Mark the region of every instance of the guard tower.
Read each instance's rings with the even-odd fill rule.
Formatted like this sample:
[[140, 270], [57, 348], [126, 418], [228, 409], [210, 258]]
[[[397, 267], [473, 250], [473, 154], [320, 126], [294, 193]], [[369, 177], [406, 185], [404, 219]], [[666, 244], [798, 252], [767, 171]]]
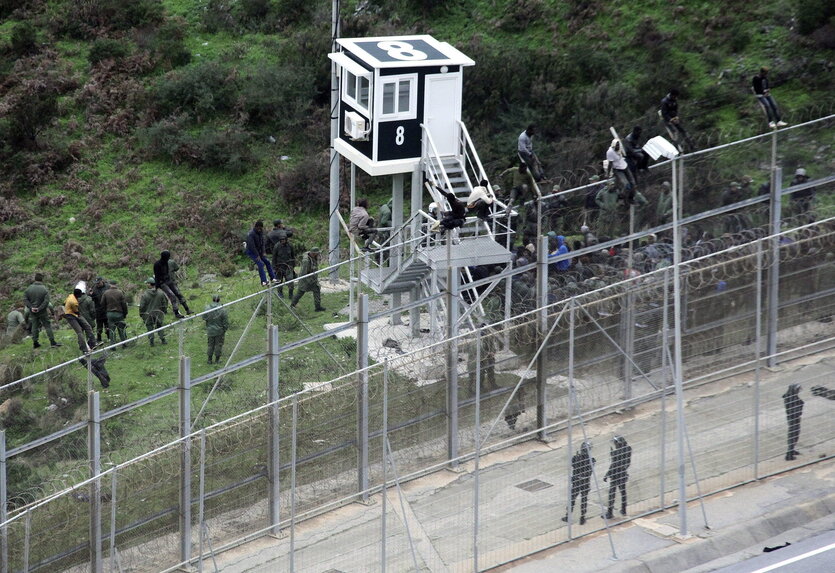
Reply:
[[[372, 176], [392, 176], [392, 225], [378, 241], [376, 252], [366, 256], [368, 263], [358, 277], [378, 293], [412, 292], [415, 299], [421, 292], [437, 292], [451, 268], [461, 270], [460, 277], [467, 283], [470, 266], [504, 264], [511, 260], [507, 240], [497, 241], [509, 237], [509, 221], [496, 216], [490, 223], [469, 217], [465, 226], [450, 233], [443, 242], [429, 230], [439, 216], [425, 207], [434, 202], [441, 212], [449, 207], [445, 198], [435, 186], [454, 192], [463, 201], [486, 175], [461, 117], [464, 67], [475, 65], [473, 61], [454, 47], [427, 35], [340, 39], [336, 40], [339, 50], [328, 55], [335, 65], [339, 82], [338, 127], [333, 144], [335, 150], [352, 164], [352, 192], [354, 188], [354, 165]], [[410, 215], [403, 221], [404, 187], [410, 179]], [[507, 206], [497, 201], [496, 208], [500, 213]], [[338, 205], [331, 205], [331, 212], [338, 211]], [[477, 300], [474, 290], [469, 300]]]

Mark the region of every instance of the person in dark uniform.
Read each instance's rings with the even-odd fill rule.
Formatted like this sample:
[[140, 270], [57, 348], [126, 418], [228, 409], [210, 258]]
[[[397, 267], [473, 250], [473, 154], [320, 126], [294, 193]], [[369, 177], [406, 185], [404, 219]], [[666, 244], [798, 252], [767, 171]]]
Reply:
[[609, 481], [608, 504], [607, 514], [603, 517], [610, 520], [613, 516], [613, 511], [617, 489], [620, 489], [621, 499], [621, 515], [626, 515], [627, 499], [626, 485], [629, 477], [627, 471], [631, 463], [631, 458], [632, 448], [628, 444], [625, 438], [621, 436], [615, 436], [612, 441], [613, 446], [610, 452], [611, 459], [609, 468], [602, 481]]
[[573, 511], [576, 499], [579, 494], [581, 498], [580, 517], [579, 524], [582, 525], [586, 522], [585, 518], [588, 500], [588, 494], [590, 490], [590, 481], [593, 470], [593, 466], [596, 460], [591, 455], [591, 445], [588, 441], [584, 441], [581, 446], [580, 450], [572, 457], [572, 469], [570, 489], [570, 502], [568, 510], [562, 521], [568, 522], [569, 516]]
[[[296, 264], [295, 250], [289, 242], [287, 236], [278, 239], [273, 247], [272, 254], [272, 262], [276, 278], [279, 282], [279, 286], [277, 290], [279, 297], [283, 298], [283, 283], [291, 281], [295, 278], [294, 268]], [[288, 286], [290, 299], [293, 299], [294, 289], [294, 282], [289, 282]]]
[[219, 363], [224, 342], [225, 334], [229, 327], [228, 314], [226, 308], [221, 305], [220, 299], [220, 295], [213, 295], [212, 302], [206, 306], [206, 311], [212, 311], [202, 315], [206, 323], [208, 364], [212, 364], [214, 355], [214, 363]]
[[102, 296], [109, 286], [103, 277], [100, 276], [96, 278], [91, 294], [95, 307], [95, 316], [96, 338], [97, 342], [102, 342], [102, 333], [106, 330], [107, 326], [106, 308], [102, 300]]
[[799, 396], [799, 392], [802, 387], [798, 384], [790, 384], [787, 390], [783, 395], [788, 427], [787, 444], [787, 452], [785, 458], [788, 461], [794, 460], [799, 453], [795, 449], [799, 438], [801, 417], [804, 402]]
[[48, 289], [43, 283], [43, 273], [36, 273], [34, 276], [34, 282], [28, 287], [24, 293], [24, 303], [31, 326], [31, 333], [33, 341], [33, 348], [40, 348], [38, 340], [41, 327], [45, 330], [50, 341], [51, 347], [58, 347], [63, 346], [56, 341], [51, 326], [51, 312], [52, 308]]

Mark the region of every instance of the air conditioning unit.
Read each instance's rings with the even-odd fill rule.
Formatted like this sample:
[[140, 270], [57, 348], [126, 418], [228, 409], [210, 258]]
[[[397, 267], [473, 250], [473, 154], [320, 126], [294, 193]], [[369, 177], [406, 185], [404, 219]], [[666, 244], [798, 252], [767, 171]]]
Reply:
[[354, 140], [362, 140], [367, 139], [368, 130], [366, 119], [356, 112], [350, 111], [345, 113], [344, 126], [344, 130], [347, 136]]

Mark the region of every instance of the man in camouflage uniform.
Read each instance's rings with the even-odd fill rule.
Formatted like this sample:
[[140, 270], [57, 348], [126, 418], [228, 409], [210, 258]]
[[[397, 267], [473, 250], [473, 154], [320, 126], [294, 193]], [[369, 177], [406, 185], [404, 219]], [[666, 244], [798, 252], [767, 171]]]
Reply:
[[118, 289], [116, 283], [111, 283], [102, 296], [102, 300], [105, 307], [108, 324], [108, 337], [111, 344], [115, 344], [117, 331], [121, 341], [125, 341], [127, 337], [125, 320], [128, 313], [128, 306], [124, 295], [122, 291]]
[[317, 246], [308, 251], [304, 256], [301, 264], [300, 273], [301, 278], [298, 282], [298, 287], [295, 294], [292, 299], [291, 308], [295, 308], [301, 297], [307, 292], [311, 292], [314, 300], [315, 311], [325, 311], [326, 309], [321, 304], [321, 291], [318, 276], [318, 261], [320, 250]]
[[34, 277], [34, 281], [26, 290], [24, 294], [24, 302], [31, 324], [31, 331], [34, 349], [40, 347], [38, 340], [41, 327], [45, 330], [50, 341], [52, 347], [58, 347], [62, 345], [56, 342], [51, 326], [51, 306], [49, 292], [47, 288], [43, 283], [43, 277], [42, 273], [36, 273]]
[[[295, 277], [294, 268], [296, 264], [295, 252], [286, 235], [279, 237], [272, 249], [272, 262], [276, 279], [279, 283], [278, 292], [278, 296], [283, 298], [283, 282], [292, 281]], [[288, 284], [289, 296], [292, 299], [294, 291], [294, 283]]]
[[213, 364], [213, 355], [216, 363], [220, 363], [220, 356], [224, 342], [225, 334], [229, 326], [227, 309], [221, 306], [219, 295], [213, 295], [212, 303], [206, 305], [206, 311], [212, 311], [202, 315], [206, 323], [208, 364]]
[[[164, 326], [164, 316], [167, 311], [168, 305], [168, 300], [165, 294], [160, 290], [155, 288], [155, 283], [153, 277], [150, 277], [145, 281], [149, 288], [143, 292], [140, 298], [139, 309], [140, 316], [149, 332], [153, 331]], [[166, 344], [165, 335], [165, 330], [158, 333], [161, 344]], [[154, 347], [154, 335], [152, 332], [149, 336], [150, 346]]]
[[103, 277], [99, 276], [95, 280], [91, 293], [91, 297], [95, 306], [95, 318], [96, 336], [97, 342], [102, 342], [102, 331], [106, 330], [107, 324], [106, 309], [102, 300], [102, 296], [109, 286]]

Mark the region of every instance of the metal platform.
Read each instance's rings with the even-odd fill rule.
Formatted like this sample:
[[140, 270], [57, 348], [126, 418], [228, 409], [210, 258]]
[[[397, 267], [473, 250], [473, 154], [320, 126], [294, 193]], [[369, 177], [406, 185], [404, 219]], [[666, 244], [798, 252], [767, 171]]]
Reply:
[[491, 238], [486, 237], [476, 237], [462, 238], [459, 244], [452, 244], [448, 246], [445, 242], [431, 247], [422, 248], [417, 254], [417, 258], [427, 264], [431, 270], [437, 271], [444, 270], [450, 267], [463, 267], [481, 265], [505, 264], [511, 262], [511, 252]]

